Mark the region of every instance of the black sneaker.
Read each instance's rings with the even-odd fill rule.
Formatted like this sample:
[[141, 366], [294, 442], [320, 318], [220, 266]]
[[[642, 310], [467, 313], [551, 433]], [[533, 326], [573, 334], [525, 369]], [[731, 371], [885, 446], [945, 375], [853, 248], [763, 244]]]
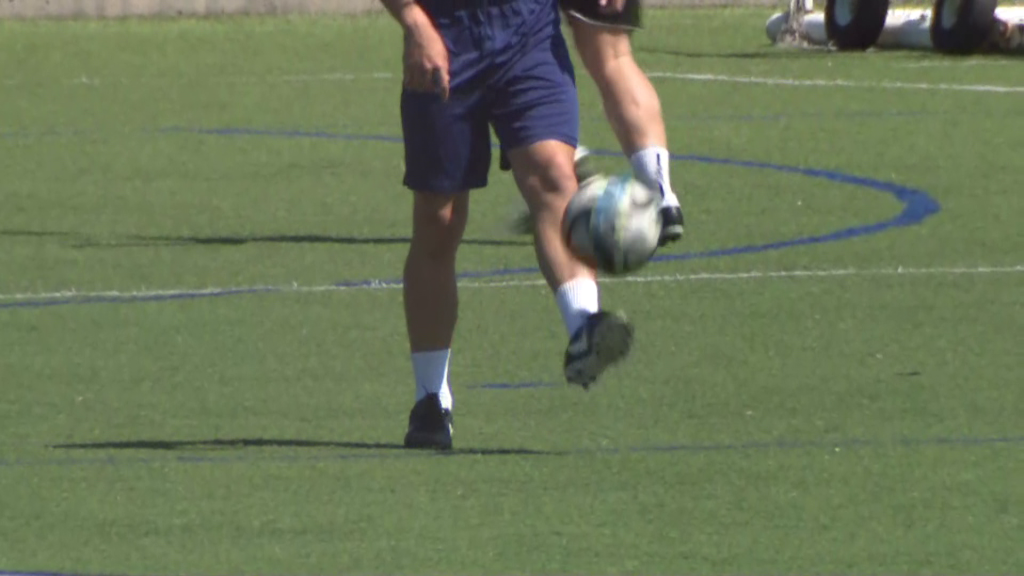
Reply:
[[600, 311], [589, 316], [584, 324], [571, 338], [565, 354], [564, 369], [566, 380], [572, 384], [576, 384], [588, 389], [607, 368], [625, 358], [629, 353], [632, 345], [634, 329], [623, 314]]
[[438, 394], [430, 394], [417, 401], [410, 413], [408, 430], [404, 439], [404, 446], [407, 448], [447, 450], [452, 448], [452, 425], [453, 419], [451, 411], [442, 407]]
[[660, 210], [662, 221], [662, 227], [659, 239], [659, 246], [664, 246], [669, 243], [677, 241], [682, 237], [684, 230], [684, 219], [682, 211], [679, 206], [663, 206]]

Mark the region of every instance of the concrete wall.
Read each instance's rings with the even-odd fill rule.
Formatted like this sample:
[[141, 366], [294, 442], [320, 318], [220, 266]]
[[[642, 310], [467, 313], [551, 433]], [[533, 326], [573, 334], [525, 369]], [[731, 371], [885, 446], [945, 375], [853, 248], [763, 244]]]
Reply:
[[[379, 0], [0, 0], [0, 19], [21, 18], [98, 18], [172, 16], [212, 16], [234, 14], [352, 14], [380, 10]], [[781, 5], [780, 0], [646, 0], [645, 4], [649, 6], [698, 6], [747, 5], [774, 6]]]

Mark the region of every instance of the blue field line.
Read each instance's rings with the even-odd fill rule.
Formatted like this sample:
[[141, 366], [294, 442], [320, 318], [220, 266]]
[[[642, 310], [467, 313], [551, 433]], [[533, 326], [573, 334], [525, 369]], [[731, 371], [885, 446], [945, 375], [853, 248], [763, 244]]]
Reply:
[[402, 137], [386, 135], [340, 133], [325, 131], [284, 130], [228, 127], [220, 128], [203, 128], [170, 126], [161, 128], [157, 132], [164, 134], [182, 133], [215, 136], [246, 136], [286, 138], [321, 139], [352, 141], [362, 141], [396, 143], [403, 143]]
[[[827, 234], [771, 243], [691, 253], [667, 254], [656, 257], [653, 261], [674, 261], [716, 257], [773, 250], [799, 245], [835, 241], [880, 232], [889, 228], [914, 225], [922, 222], [928, 217], [939, 212], [942, 207], [927, 192], [900, 184], [823, 169], [807, 168], [770, 163], [720, 158], [690, 154], [671, 154], [672, 161], [685, 161], [781, 172], [866, 188], [890, 194], [905, 207], [895, 218], [876, 223], [850, 227]], [[277, 130], [242, 128], [197, 128], [169, 127], [161, 130], [168, 132], [188, 132], [204, 135], [334, 139], [352, 141], [372, 141], [402, 143], [402, 137], [381, 135], [364, 135], [321, 131]], [[536, 268], [506, 269], [478, 272], [469, 277], [493, 276], [539, 272]], [[590, 153], [600, 156], [620, 156], [621, 152], [613, 150], [595, 149]]]
[[78, 573], [44, 572], [22, 571], [4, 571], [0, 570], [0, 576], [118, 576], [113, 573]]
[[[685, 124], [710, 123], [730, 123], [779, 122], [810, 120], [819, 120], [824, 121], [837, 120], [880, 119], [884, 120], [895, 119], [915, 119], [924, 117], [943, 116], [950, 116], [946, 113], [927, 111], [901, 111], [897, 110], [881, 111], [861, 110], [863, 111], [843, 111], [788, 113], [764, 114], [732, 114], [710, 115], [674, 116], [664, 118], [667, 122]], [[604, 121], [604, 116], [596, 116], [592, 119]]]
[[[114, 573], [90, 573], [68, 572], [64, 573], [60, 572], [6, 571], [0, 570], [0, 576], [125, 576]], [[156, 575], [144, 574], [138, 574], [132, 576], [154, 576]]]
[[[936, 116], [951, 116], [947, 113], [930, 111], [896, 110], [855, 110], [851, 111], [828, 111], [789, 113], [685, 115], [666, 117], [667, 121], [684, 124], [781, 122], [807, 120], [882, 119], [911, 119]], [[102, 134], [100, 130], [49, 128], [36, 129], [0, 129], [0, 139], [24, 139], [76, 137]], [[294, 131], [294, 137], [313, 138], [346, 139], [333, 132], [312, 132]], [[169, 127], [157, 130], [158, 133], [191, 132], [194, 129]], [[266, 130], [264, 135], [286, 137], [281, 131]], [[587, 119], [601, 122], [605, 121], [604, 115], [589, 115]], [[367, 140], [364, 136], [352, 140]], [[391, 137], [386, 137], [385, 141], [392, 141]]]
[[[808, 177], [869, 189], [893, 196], [904, 207], [897, 215], [883, 221], [847, 227], [828, 233], [766, 243], [687, 253], [659, 254], [652, 259], [653, 263], [691, 260], [760, 253], [775, 250], [851, 239], [881, 232], [894, 228], [916, 225], [940, 211], [941, 207], [927, 192], [900, 184], [828, 170], [687, 154], [672, 154], [672, 160], [704, 163], [758, 170], [767, 170]], [[252, 294], [270, 294], [285, 291], [279, 287], [252, 287], [221, 290], [182, 291], [171, 294], [156, 294], [27, 299], [0, 303], [0, 309], [35, 309], [69, 305], [110, 304], [173, 301]], [[174, 133], [213, 136], [244, 137], [306, 138], [351, 141], [402, 143], [400, 136], [337, 133], [325, 131], [281, 130], [231, 127], [203, 128], [173, 126], [162, 128], [157, 132], [168, 134]], [[515, 275], [539, 274], [537, 267], [521, 267], [462, 272], [458, 279], [494, 278]], [[401, 285], [401, 278], [340, 281], [334, 287], [351, 288]], [[619, 156], [619, 151], [596, 149], [593, 154], [605, 156]]]
[[[1007, 445], [1016, 446], [1024, 444], [1024, 436], [952, 437], [939, 436], [927, 438], [905, 438], [887, 441], [858, 438], [807, 441], [791, 440], [754, 441], [725, 443], [651, 445], [643, 447], [581, 449], [561, 451], [529, 451], [531, 456], [592, 456], [646, 453], [650, 454], [682, 452], [699, 453], [737, 451], [803, 450], [812, 449], [835, 451], [880, 448], [918, 449], [928, 447], [952, 447], [968, 448]], [[395, 450], [384, 452], [350, 453], [321, 455], [280, 454], [267, 457], [250, 455], [218, 456], [181, 455], [169, 458], [124, 458], [111, 456], [88, 458], [66, 458], [43, 460], [0, 460], [0, 468], [94, 466], [163, 465], [169, 463], [186, 464], [319, 463], [343, 460], [374, 460], [408, 458], [442, 458], [463, 455], [479, 456], [487, 453], [482, 450], [464, 449], [450, 452]], [[103, 573], [0, 570], [0, 576], [115, 576], [115, 573]]]
[[540, 382], [534, 381], [532, 382], [526, 382], [512, 383], [504, 382], [477, 384], [466, 386], [467, 389], [502, 390], [513, 390], [537, 388], [552, 388], [559, 387], [560, 385], [548, 382]]
[[29, 129], [0, 131], [0, 139], [19, 140], [27, 140], [45, 138], [67, 138], [92, 135], [98, 133], [81, 129]]

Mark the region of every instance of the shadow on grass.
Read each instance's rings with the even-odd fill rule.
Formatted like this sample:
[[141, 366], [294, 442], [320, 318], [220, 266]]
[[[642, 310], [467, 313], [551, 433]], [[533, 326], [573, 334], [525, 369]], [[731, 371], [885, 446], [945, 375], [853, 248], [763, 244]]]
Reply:
[[816, 47], [798, 50], [784, 47], [772, 47], [757, 51], [729, 52], [697, 52], [649, 46], [633, 48], [637, 52], [655, 55], [663, 55], [694, 59], [727, 59], [750, 60], [780, 60], [817, 58], [825, 54], [833, 54], [828, 49]]
[[[250, 438], [228, 438], [223, 439], [189, 440], [136, 440], [57, 444], [48, 446], [52, 449], [69, 450], [130, 450], [153, 451], [192, 451], [239, 450], [249, 448], [309, 448], [384, 451], [404, 451], [421, 453], [425, 451], [406, 449], [402, 444], [392, 443], [331, 441], [296, 439]], [[483, 455], [487, 456], [510, 455], [561, 455], [561, 452], [515, 448], [457, 448], [452, 450], [436, 451], [440, 455]]]
[[[320, 235], [315, 234], [251, 235], [217, 235], [209, 236], [187, 235], [128, 235], [105, 239], [95, 239], [86, 235], [72, 232], [17, 230], [1, 230], [0, 237], [47, 238], [65, 239], [74, 248], [122, 248], [145, 247], [194, 246], [236, 246], [260, 243], [301, 244], [374, 245], [406, 245], [410, 243], [411, 238], [398, 236], [390, 237]], [[491, 239], [467, 238], [462, 240], [463, 244], [470, 245], [499, 247], [504, 246], [532, 246], [532, 241], [528, 239]]]

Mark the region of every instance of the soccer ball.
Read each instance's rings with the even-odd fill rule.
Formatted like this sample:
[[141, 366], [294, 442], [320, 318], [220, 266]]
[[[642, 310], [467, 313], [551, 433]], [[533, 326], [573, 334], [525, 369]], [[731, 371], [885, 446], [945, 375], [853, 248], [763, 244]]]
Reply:
[[603, 272], [614, 275], [621, 275], [636, 271], [647, 263], [656, 251], [661, 230], [660, 195], [632, 177], [599, 175], [586, 180], [570, 201], [563, 217], [563, 236], [574, 254]]

